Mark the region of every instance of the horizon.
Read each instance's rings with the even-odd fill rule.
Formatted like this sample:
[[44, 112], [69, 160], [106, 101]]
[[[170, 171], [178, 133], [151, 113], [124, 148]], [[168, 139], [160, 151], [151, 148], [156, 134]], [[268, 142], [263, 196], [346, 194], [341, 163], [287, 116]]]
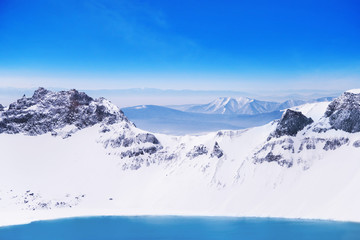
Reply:
[[[165, 106], [178, 105], [201, 104], [206, 104], [219, 98], [236, 98], [243, 97], [262, 101], [279, 102], [283, 102], [289, 100], [302, 100], [307, 101], [325, 97], [338, 97], [340, 94], [350, 89], [337, 91], [327, 90], [305, 89], [299, 90], [269, 91], [254, 92], [223, 90], [202, 90], [180, 89], [182, 90], [172, 89], [142, 88], [130, 88], [126, 89], [75, 89], [85, 93], [91, 97], [95, 98], [104, 97], [106, 98], [121, 108], [142, 105], [154, 105]], [[30, 97], [37, 88], [16, 88], [12, 87], [4, 88], [0, 88], [0, 104], [5, 106], [15, 101], [23, 96]], [[45, 88], [52, 91], [60, 91], [74, 89], [76, 88]]]

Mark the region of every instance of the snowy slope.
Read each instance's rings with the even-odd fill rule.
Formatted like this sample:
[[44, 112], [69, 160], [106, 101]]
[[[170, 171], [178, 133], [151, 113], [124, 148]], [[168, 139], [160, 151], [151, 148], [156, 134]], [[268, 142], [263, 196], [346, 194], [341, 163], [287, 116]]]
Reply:
[[[354, 118], [344, 113], [352, 109], [351, 113], [356, 115], [360, 101], [360, 94], [345, 93], [327, 106], [324, 117], [318, 118], [312, 113], [325, 106], [302, 107], [304, 114], [296, 111], [286, 111], [281, 120], [259, 127], [235, 131], [220, 131], [198, 136], [175, 136], [149, 133], [137, 128], [123, 116], [112, 123], [102, 118], [96, 123], [72, 132], [71, 136], [57, 133], [68, 132], [68, 126], [58, 128], [33, 136], [33, 131], [25, 130], [15, 134], [4, 132], [0, 137], [1, 154], [0, 163], [0, 225], [21, 223], [38, 219], [90, 215], [158, 214], [244, 216], [312, 218], [360, 221], [360, 132], [356, 124], [348, 125]], [[5, 110], [0, 113], [0, 127], [4, 129], [3, 122], [10, 122]], [[116, 112], [116, 107], [109, 102], [105, 110], [112, 109]], [[18, 115], [13, 111], [13, 117]], [[9, 126], [19, 126], [14, 123]]]
[[318, 102], [316, 103], [307, 103], [303, 105], [290, 108], [291, 109], [297, 111], [302, 112], [305, 116], [310, 117], [315, 121], [321, 120], [319, 119], [324, 116], [326, 110], [330, 102]]

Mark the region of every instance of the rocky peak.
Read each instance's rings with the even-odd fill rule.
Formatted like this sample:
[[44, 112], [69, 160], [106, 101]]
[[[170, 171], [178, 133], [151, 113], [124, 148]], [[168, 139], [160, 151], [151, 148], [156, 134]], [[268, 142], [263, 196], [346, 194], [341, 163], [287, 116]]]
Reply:
[[329, 122], [332, 128], [338, 130], [342, 130], [351, 133], [360, 132], [360, 92], [352, 91], [346, 91], [342, 95], [331, 102], [328, 107], [326, 113], [325, 111], [325, 116], [329, 118]]
[[224, 155], [222, 150], [219, 145], [217, 141], [216, 141], [214, 145], [212, 153], [211, 152], [211, 157], [215, 157], [220, 158]]
[[43, 98], [49, 93], [50, 93], [52, 92], [42, 87], [39, 87], [38, 89], [34, 91], [34, 93], [32, 97], [32, 99], [37, 100], [39, 100]]
[[3, 105], [0, 104], [0, 111], [3, 111], [4, 109]]
[[53, 131], [64, 127], [68, 125], [74, 125], [75, 128], [80, 129], [100, 123], [112, 124], [121, 121], [125, 121], [129, 122], [122, 112], [117, 107], [107, 100], [103, 98], [98, 99], [94, 99], [85, 94], [74, 89], [67, 91], [54, 92], [43, 88], [39, 88], [34, 93], [32, 97], [28, 98], [24, 96], [8, 106], [8, 110], [1, 112], [0, 119], [0, 133], [18, 133], [22, 132], [31, 135], [37, 135]]
[[308, 118], [301, 113], [302, 112], [295, 111], [288, 109], [282, 117], [279, 122], [274, 133], [271, 134], [270, 139], [271, 137], [275, 137], [277, 138], [285, 135], [290, 136], [294, 136], [306, 126], [314, 122], [311, 118]]

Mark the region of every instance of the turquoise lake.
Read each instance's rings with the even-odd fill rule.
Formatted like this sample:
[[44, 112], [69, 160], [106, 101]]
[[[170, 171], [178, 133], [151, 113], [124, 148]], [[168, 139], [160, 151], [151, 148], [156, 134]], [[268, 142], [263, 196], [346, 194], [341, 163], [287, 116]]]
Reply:
[[215, 217], [89, 217], [85, 218], [73, 218], [57, 220], [33, 222], [33, 223], [0, 228], [0, 240], [96, 240], [128, 239], [135, 240], [139, 239], [154, 240], [168, 239], [199, 240], [205, 239], [208, 240], [266, 240], [270, 239], [279, 240], [321, 239], [330, 240], [360, 240], [360, 224], [355, 223], [324, 221], [300, 220], [273, 219], [267, 218], [237, 218]]

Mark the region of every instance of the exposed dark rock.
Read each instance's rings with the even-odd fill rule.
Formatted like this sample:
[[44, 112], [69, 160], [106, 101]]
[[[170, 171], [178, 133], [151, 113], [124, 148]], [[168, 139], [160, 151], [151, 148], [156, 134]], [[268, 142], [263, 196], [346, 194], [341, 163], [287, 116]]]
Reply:
[[143, 134], [139, 134], [136, 136], [136, 140], [137, 142], [146, 143], [158, 144], [160, 143], [156, 137], [153, 134], [147, 133]]
[[117, 138], [113, 139], [109, 139], [104, 142], [104, 147], [106, 148], [110, 145], [112, 148], [127, 147], [131, 146], [134, 142], [134, 139], [132, 138], [127, 137], [124, 133], [121, 133]]
[[316, 147], [317, 143], [322, 142], [320, 143], [325, 142], [325, 139], [323, 138], [310, 138], [308, 137], [303, 139], [299, 148], [299, 152], [303, 151], [305, 147], [308, 150], [316, 149]]
[[163, 148], [162, 146], [151, 146], [149, 147], [135, 148], [127, 150], [128, 151], [121, 152], [120, 156], [123, 158], [125, 157], [129, 157], [130, 158], [135, 156], [136, 157], [142, 155], [148, 154], [151, 155], [155, 153]]
[[191, 151], [186, 154], [187, 157], [193, 158], [197, 157], [201, 155], [207, 154], [208, 152], [207, 147], [202, 144], [198, 146], [194, 146], [194, 147]]
[[224, 135], [222, 131], [218, 131], [216, 135], [218, 137], [223, 136]]
[[164, 160], [169, 161], [174, 159], [177, 158], [177, 154], [173, 153], [172, 153], [168, 155], [166, 153]]
[[4, 109], [3, 105], [0, 104], [0, 111], [3, 111]]
[[212, 153], [211, 152], [211, 157], [215, 157], [220, 158], [223, 156], [223, 152], [218, 143], [219, 142], [215, 142]]
[[275, 147], [275, 146], [279, 145], [283, 145], [284, 143], [293, 144], [293, 140], [289, 138], [288, 139], [284, 139], [273, 141], [268, 142], [262, 146], [262, 147], [257, 153], [257, 154], [264, 151], [273, 151]]
[[129, 122], [122, 112], [109, 102], [103, 98], [94, 100], [83, 92], [79, 92], [75, 89], [67, 91], [53, 92], [40, 87], [34, 93], [32, 97], [28, 98], [24, 96], [15, 102], [10, 104], [8, 110], [1, 112], [0, 129], [0, 133], [7, 133], [14, 134], [20, 132], [31, 135], [38, 135], [53, 131], [69, 125], [73, 125], [77, 128], [80, 129], [100, 123], [112, 124], [121, 121]]
[[292, 160], [287, 160], [282, 157], [282, 155], [278, 154], [276, 155], [271, 152], [270, 152], [263, 158], [257, 158], [255, 159], [255, 163], [272, 162], [276, 162], [278, 165], [290, 168], [291, 166], [292, 168], [293, 164]]
[[326, 112], [325, 111], [325, 116], [329, 118], [329, 122], [332, 128], [338, 130], [342, 130], [350, 133], [359, 132], [360, 130], [360, 94], [354, 94], [349, 92], [345, 92], [339, 97], [332, 101], [329, 105]]
[[125, 170], [129, 169], [132, 170], [138, 170], [144, 163], [145, 165], [145, 160], [142, 158], [134, 157], [130, 163], [125, 163], [122, 165], [122, 169]]
[[273, 137], [277, 137], [276, 138], [287, 135], [288, 136], [296, 136], [297, 133], [303, 129], [308, 125], [314, 122], [313, 121], [312, 119], [305, 116], [300, 112], [295, 111], [288, 109], [282, 117], [277, 126], [276, 130], [270, 136], [268, 140], [270, 140], [272, 136]]
[[333, 139], [327, 140], [323, 149], [327, 151], [330, 150], [334, 150], [345, 144], [346, 144], [350, 141], [349, 140], [348, 138], [341, 138], [337, 139]]
[[353, 145], [354, 147], [359, 148], [360, 146], [360, 140], [358, 140], [354, 142]]
[[109, 139], [104, 142], [104, 146], [106, 149], [109, 145], [113, 148], [125, 147], [129, 147], [135, 144], [148, 143], [150, 143], [156, 145], [160, 145], [160, 143], [156, 137], [152, 134], [148, 133], [139, 134], [134, 137], [135, 136], [127, 136], [124, 131], [123, 133], [118, 136], [117, 138], [113, 139]]

